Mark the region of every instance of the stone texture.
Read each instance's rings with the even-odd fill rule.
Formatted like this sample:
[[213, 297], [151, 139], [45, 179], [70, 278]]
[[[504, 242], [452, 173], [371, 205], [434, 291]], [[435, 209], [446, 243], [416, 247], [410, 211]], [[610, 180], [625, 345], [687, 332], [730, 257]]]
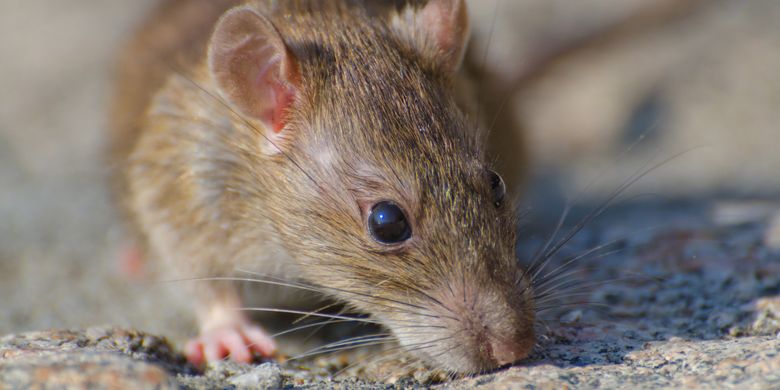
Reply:
[[264, 388], [280, 388], [282, 385], [282, 374], [281, 370], [276, 364], [267, 363], [253, 368], [245, 373], [232, 376], [228, 380], [229, 383], [239, 389]]
[[131, 388], [160, 389], [176, 389], [177, 385], [173, 377], [162, 368], [158, 366], [109, 353], [69, 352], [53, 352], [42, 356], [11, 359], [0, 364], [0, 383], [9, 388], [57, 388], [80, 389], [127, 389]]
[[93, 328], [82, 331], [49, 331], [7, 336], [0, 339], [0, 383], [11, 388], [84, 388], [107, 389], [143, 388], [177, 389], [174, 372], [191, 372], [179, 355], [175, 355], [165, 339], [133, 331], [109, 328]]
[[[585, 365], [560, 364], [546, 361], [513, 368], [505, 372], [461, 381], [454, 384], [452, 388], [465, 389], [483, 386], [494, 388], [523, 388], [550, 389], [573, 388], [587, 389], [606, 388], [633, 388], [656, 389], [672, 388], [703, 389], [711, 388], [758, 389], [777, 388], [780, 384], [780, 339], [773, 337], [751, 337], [726, 341], [686, 341], [679, 339], [662, 342], [651, 342], [641, 346], [639, 350], [625, 353], [620, 362]], [[593, 352], [592, 347], [584, 346], [577, 347], [577, 354]]]
[[[535, 161], [544, 162], [537, 199], [521, 233], [520, 257], [526, 260], [555, 224], [563, 204], [547, 184], [570, 195], [579, 193], [566, 185], [585, 182], [597, 194], [614, 188], [654, 154], [668, 155], [703, 144], [707, 148], [671, 161], [638, 183], [624, 199], [639, 193], [684, 195], [675, 201], [647, 200], [619, 206], [589, 225], [560, 251], [553, 265], [600, 245], [611, 244], [567, 269], [569, 282], [555, 289], [561, 294], [543, 307], [540, 344], [532, 358], [511, 369], [443, 384], [461, 388], [596, 388], [777, 388], [780, 278], [780, 199], [770, 191], [778, 189], [777, 123], [779, 2], [772, 0], [713, 2], [703, 11], [664, 30], [644, 34], [564, 67], [507, 106], [528, 124]], [[105, 188], [104, 117], [115, 50], [152, 0], [49, 0], [35, 1], [9, 0], [0, 2], [0, 218], [0, 334], [15, 333], [0, 340], [0, 387], [55, 386], [224, 388], [258, 385], [316, 388], [403, 387], [441, 383], [448, 376], [415, 366], [406, 360], [377, 362], [365, 351], [254, 366], [223, 363], [199, 372], [185, 364], [176, 347], [194, 332], [188, 298], [180, 293], [181, 284], [128, 281], [118, 274], [117, 253], [122, 244]], [[478, 43], [494, 32], [486, 63], [507, 73], [559, 38], [573, 36], [619, 18], [647, 1], [503, 0], [497, 13], [493, 1], [471, 1]], [[626, 154], [638, 131], [654, 129], [643, 144]], [[304, 335], [282, 343], [290, 354], [319, 345], [293, 347]], [[584, 196], [573, 216], [573, 222], [583, 216], [592, 197]], [[547, 180], [550, 170], [560, 173], [561, 181]], [[738, 190], [739, 197], [723, 196], [723, 189]], [[88, 328], [106, 322], [124, 328]], [[65, 327], [74, 331], [24, 332]], [[351, 329], [332, 331], [344, 338]]]

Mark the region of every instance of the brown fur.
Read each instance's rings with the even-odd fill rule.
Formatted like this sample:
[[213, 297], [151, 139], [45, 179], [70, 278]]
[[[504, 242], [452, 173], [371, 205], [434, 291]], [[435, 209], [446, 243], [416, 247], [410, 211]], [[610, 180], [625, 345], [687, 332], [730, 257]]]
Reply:
[[[299, 89], [280, 137], [271, 142], [262, 123], [247, 117], [222, 96], [204, 57], [211, 26], [235, 1], [180, 1], [168, 1], [125, 56], [121, 85], [114, 115], [115, 151], [121, 175], [119, 190], [135, 226], [149, 246], [150, 255], [169, 263], [184, 276], [223, 276], [241, 267], [268, 274], [296, 277], [331, 290], [333, 295], [374, 316], [393, 331], [403, 345], [431, 363], [458, 372], [472, 372], [493, 368], [507, 356], [520, 359], [533, 346], [533, 305], [530, 287], [514, 256], [515, 233], [511, 208], [493, 206], [483, 136], [457, 106], [449, 53], [440, 53], [392, 25], [389, 18], [396, 10], [363, 6], [353, 1], [282, 1], [273, 6], [254, 4], [279, 31], [300, 69]], [[393, 200], [404, 208], [413, 228], [413, 238], [399, 246], [385, 246], [374, 241], [366, 229], [367, 211], [380, 200]], [[198, 301], [201, 307], [235, 293], [223, 283], [199, 289]], [[187, 9], [196, 16], [183, 17]]]

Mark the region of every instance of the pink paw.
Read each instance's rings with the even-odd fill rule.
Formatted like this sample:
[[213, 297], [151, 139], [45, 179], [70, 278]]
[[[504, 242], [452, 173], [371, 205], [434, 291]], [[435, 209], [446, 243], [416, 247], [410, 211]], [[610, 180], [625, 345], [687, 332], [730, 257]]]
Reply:
[[200, 366], [205, 363], [218, 361], [227, 358], [237, 362], [250, 363], [253, 359], [253, 352], [265, 357], [272, 357], [276, 351], [275, 342], [259, 327], [249, 324], [240, 324], [231, 326], [224, 326], [204, 332], [198, 337], [189, 341], [185, 347], [185, 355], [192, 364]]

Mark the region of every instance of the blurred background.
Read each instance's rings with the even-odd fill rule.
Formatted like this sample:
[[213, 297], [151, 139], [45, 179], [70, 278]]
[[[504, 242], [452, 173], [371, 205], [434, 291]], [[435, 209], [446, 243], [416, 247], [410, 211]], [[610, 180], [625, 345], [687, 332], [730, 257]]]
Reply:
[[[484, 53], [484, 67], [493, 79], [501, 110], [524, 126], [535, 173], [529, 185], [529, 203], [541, 206], [543, 194], [583, 194], [578, 200], [597, 199], [626, 181], [633, 173], [676, 155], [631, 187], [630, 193], [692, 199], [760, 199], [750, 205], [753, 218], [771, 218], [776, 207], [772, 197], [780, 188], [780, 156], [776, 143], [780, 134], [780, 2], [772, 0], [474, 0], [470, 2], [474, 32], [474, 50]], [[3, 0], [0, 4], [0, 210], [0, 333], [106, 324], [127, 325], [177, 338], [192, 331], [191, 315], [175, 286], [128, 280], [121, 272], [116, 256], [123, 240], [104, 184], [108, 170], [103, 159], [113, 60], [125, 39], [155, 0], [94, 0]]]

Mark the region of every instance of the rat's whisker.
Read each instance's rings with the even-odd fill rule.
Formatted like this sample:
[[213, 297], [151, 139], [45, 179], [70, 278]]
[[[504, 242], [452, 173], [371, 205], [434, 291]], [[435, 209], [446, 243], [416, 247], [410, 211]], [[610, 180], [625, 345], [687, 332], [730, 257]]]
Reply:
[[[200, 277], [198, 278], [191, 278], [167, 280], [156, 282], [159, 283], [173, 283], [197, 281], [227, 281], [238, 282], [259, 283], [269, 285], [294, 288], [306, 291], [316, 292], [325, 295], [332, 289], [299, 283], [292, 282], [280, 281], [282, 279], [271, 280], [254, 278], [232, 277]], [[397, 307], [391, 306], [386, 307], [402, 313], [417, 313]], [[376, 302], [362, 301], [368, 303], [373, 303], [379, 305], [386, 306]], [[354, 293], [358, 295], [371, 297], [370, 295], [366, 294]], [[349, 293], [349, 291], [343, 290], [339, 291]], [[327, 307], [319, 309], [324, 311]], [[306, 319], [305, 315], [302, 319]], [[398, 302], [397, 303], [402, 304], [402, 302]], [[434, 317], [433, 315], [426, 315]], [[419, 307], [421, 309], [425, 308]]]
[[[396, 342], [396, 337], [391, 333], [382, 333], [363, 336], [358, 336], [320, 346], [288, 359], [288, 361], [302, 359], [317, 355], [331, 353], [363, 347], [373, 346], [387, 344]], [[406, 336], [427, 335], [431, 333], [415, 331], [417, 332], [396, 332]], [[295, 329], [276, 334], [270, 337], [275, 337], [281, 334], [288, 333], [302, 328], [320, 325], [325, 322], [313, 324], [302, 326]], [[397, 329], [405, 329], [409, 327], [402, 326]], [[346, 322], [346, 320], [341, 320], [337, 322]], [[434, 328], [427, 325], [425, 328]]]
[[249, 307], [247, 308], [236, 308], [233, 310], [244, 311], [271, 312], [274, 313], [297, 314], [304, 315], [309, 314], [315, 317], [331, 318], [336, 319], [374, 324], [381, 324], [379, 321], [367, 319], [367, 318], [343, 316], [309, 312], [299, 310], [283, 309], [274, 308], [254, 307]]
[[[621, 237], [589, 249], [578, 255], [571, 257], [558, 267], [544, 275], [540, 278], [533, 280], [535, 287], [538, 288], [548, 283], [552, 280], [557, 279], [559, 275], [554, 275], [556, 272], [563, 271], [573, 263], [581, 260], [592, 255], [600, 250], [614, 245], [618, 245], [625, 241], [627, 241], [631, 235], [642, 232], [646, 232], [663, 229], [663, 226], [654, 226], [635, 230]], [[626, 246], [628, 247], [621, 248], [606, 252], [603, 252], [594, 257], [590, 257], [590, 260], [600, 259], [619, 252], [632, 248], [636, 248], [636, 246]]]
[[[564, 270], [572, 264], [601, 250], [618, 244], [625, 240], [622, 239], [618, 239], [593, 247], [578, 255], [573, 256], [554, 269], [539, 277], [540, 272], [549, 264], [550, 258], [545, 261], [537, 272], [531, 277], [535, 285], [540, 286], [551, 277], [560, 271]], [[624, 249], [618, 249], [619, 251]]]
[[221, 276], [217, 276], [215, 277], [201, 277], [178, 279], [172, 279], [160, 281], [157, 283], [173, 283], [197, 281], [228, 281], [239, 282], [260, 283], [270, 285], [294, 288], [315, 292], [323, 294], [327, 291], [313, 286], [306, 286], [289, 282], [276, 281], [252, 278], [239, 277]]
[[[333, 319], [329, 319], [329, 320], [324, 321], [324, 323], [312, 330], [303, 340], [304, 343], [308, 341], [318, 332], [323, 328], [331, 323], [332, 323], [338, 320]], [[348, 312], [349, 309], [348, 306], [344, 306], [335, 314], [339, 315], [343, 315]]]
[[547, 304], [553, 303], [566, 298], [570, 299], [571, 298], [587, 297], [591, 295], [591, 292], [578, 292], [574, 293], [569, 293], [558, 295], [551, 296], [546, 299], [539, 300], [536, 304], [540, 307], [545, 307], [549, 305]]
[[[618, 244], [627, 238], [619, 238], [609, 243], [592, 248], [580, 255], [574, 257], [567, 261], [562, 265], [535, 281], [534, 293], [537, 300], [545, 296], [550, 292], [559, 290], [572, 281], [566, 279], [579, 272], [584, 268], [579, 268], [568, 271], [564, 269], [572, 264], [574, 261], [591, 255], [598, 250], [609, 246]], [[625, 271], [621, 271], [625, 273], [631, 273], [632, 277], [617, 278], [592, 284], [590, 286], [596, 287], [605, 284], [629, 280], [642, 279], [657, 283], [663, 281], [640, 273]], [[600, 253], [596, 256], [589, 258], [595, 260], [609, 256], [629, 249], [632, 247], [628, 247]], [[656, 230], [663, 227], [657, 226], [636, 231], [645, 231]], [[559, 283], [554, 285], [551, 283]]]
[[[546, 259], [552, 256], [562, 248], [588, 224], [601, 215], [610, 207], [614, 204], [615, 200], [627, 190], [631, 186], [652, 172], [679, 157], [697, 148], [693, 148], [673, 155], [657, 163], [652, 165], [648, 169], [647, 164], [637, 170], [628, 180], [613, 191], [602, 204], [597, 207], [590, 212], [583, 218], [571, 229], [568, 234], [542, 256]], [[536, 272], [534, 276], [537, 276], [541, 271], [541, 269]]]
[[[532, 257], [532, 261], [528, 267], [528, 271], [535, 274], [542, 269], [543, 269], [546, 263], [539, 265], [537, 261], [551, 257], [546, 253], [561, 230], [572, 208], [572, 205], [577, 203], [578, 199], [582, 198], [587, 191], [600, 180], [608, 171], [607, 169], [601, 171], [597, 177], [589, 181], [589, 184], [579, 191], [577, 195], [567, 201], [564, 207], [553, 231], [544, 244], [536, 251]], [[636, 141], [622, 152], [616, 159], [616, 163], [624, 159], [633, 148], [642, 143], [648, 131], [640, 135]], [[554, 249], [553, 253], [558, 251]]]
[[606, 308], [610, 308], [611, 306], [600, 302], [590, 301], [585, 301], [587, 302], [568, 303], [552, 306], [545, 306], [537, 308], [536, 313], [539, 314], [550, 311], [551, 310], [567, 308], [577, 308], [583, 306], [590, 306]]
[[538, 262], [542, 259], [543, 255], [549, 248], [557, 237], [566, 221], [571, 210], [571, 206], [567, 204], [562, 211], [554, 229], [547, 239], [544, 244], [539, 247], [532, 257], [532, 261], [525, 270], [524, 275], [530, 273], [535, 273], [535, 272], [539, 266]]
[[[287, 334], [313, 327], [322, 326], [329, 324], [340, 323], [353, 322], [353, 320], [339, 319], [329, 319], [327, 320], [305, 325], [299, 326], [283, 331], [268, 336], [271, 340]], [[256, 345], [255, 343], [248, 343], [246, 347], [252, 347]]]
[[[553, 232], [548, 240], [532, 258], [533, 260], [525, 272], [531, 272], [534, 276], [530, 279], [534, 280], [545, 267], [548, 260], [564, 246], [588, 224], [614, 204], [616, 199], [631, 186], [651, 172], [684, 154], [696, 149], [693, 148], [674, 155], [648, 168], [648, 166], [652, 161], [650, 160], [633, 174], [609, 196], [601, 205], [590, 212], [572, 228], [568, 234], [550, 249], [549, 246], [560, 230], [571, 208], [572, 201], [567, 201], [561, 216]], [[634, 143], [624, 150], [617, 159], [618, 162], [624, 158], [631, 150], [644, 141], [646, 134], [652, 129], [647, 129]], [[580, 198], [585, 191], [599, 181], [606, 172], [605, 169], [581, 191], [574, 199]], [[540, 265], [537, 264], [540, 259], [545, 259], [544, 263]]]
[[[539, 281], [539, 283], [535, 285], [535, 289], [540, 289], [544, 288], [548, 290], [554, 289], [556, 287], [548, 287], [550, 284], [562, 281], [566, 282], [566, 278], [570, 277], [575, 274], [576, 274], [582, 270], [579, 268], [568, 270], [566, 268], [557, 269], [557, 274], [553, 274], [547, 275]], [[590, 257], [590, 260], [597, 260], [625, 251], [627, 248], [622, 248], [600, 253], [598, 256]], [[567, 262], [566, 267], [571, 266], [574, 261], [592, 254], [594, 253], [589, 253], [585, 256], [578, 256]]]
[[[317, 355], [331, 353], [363, 347], [390, 344], [396, 342], [396, 338], [389, 334], [380, 334], [364, 336], [360, 336], [328, 344], [324, 346], [318, 347], [291, 358], [287, 360], [298, 360]], [[447, 339], [450, 337], [437, 340], [414, 344], [409, 345], [412, 347], [424, 344], [433, 344]], [[408, 349], [403, 352], [404, 353], [408, 352]], [[404, 348], [400, 346], [398, 348]]]
[[560, 285], [562, 286], [550, 289], [544, 295], [540, 294], [541, 299], [545, 299], [557, 296], [557, 294], [565, 294], [569, 292], [575, 292], [579, 293], [581, 292], [592, 293], [591, 289], [611, 284], [635, 280], [638, 276], [632, 277], [623, 277], [588, 283], [577, 281], [570, 281], [575, 284], [571, 286]]
[[[457, 348], [457, 346], [453, 346], [441, 352], [429, 356], [432, 359], [436, 359], [446, 354], [451, 352]], [[408, 371], [408, 369], [412, 367], [415, 363], [413, 360], [408, 362], [404, 362], [402, 366], [398, 370], [398, 372], [403, 372]], [[389, 378], [395, 374], [394, 372], [391, 372], [386, 375], [380, 379], [380, 382], [386, 383]], [[392, 356], [396, 358], [404, 355], [399, 355]], [[375, 364], [381, 362], [381, 361], [371, 362]], [[425, 349], [425, 348], [415, 350], [415, 351]]]
[[288, 359], [288, 361], [303, 360], [301, 359], [309, 358], [315, 356], [329, 354], [339, 352], [347, 351], [362, 348], [374, 346], [385, 345], [395, 343], [395, 338], [390, 337], [379, 340], [373, 341], [369, 341], [325, 349], [308, 353], [302, 354]]
[[[366, 293], [359, 292], [341, 289], [333, 287], [316, 286], [300, 282], [289, 282], [273, 276], [261, 274], [247, 270], [239, 269], [237, 271], [249, 274], [263, 279], [256, 280], [266, 283], [288, 283], [284, 286], [296, 287], [322, 293], [329, 292], [339, 292], [362, 297], [374, 299], [382, 300], [420, 310], [428, 310], [422, 306], [385, 297], [378, 296]], [[368, 303], [375, 303], [373, 302], [365, 301]]]
[[[534, 290], [534, 297], [535, 303], [552, 293], [560, 290], [566, 288], [567, 284], [576, 283], [578, 282], [576, 280], [568, 279], [561, 277], [559, 283], [554, 286], [549, 286], [543, 290], [538, 289]], [[579, 270], [573, 270], [565, 275], [565, 277], [570, 277], [575, 274], [579, 272]]]
[[[157, 283], [171, 283], [193, 281], [228, 281], [239, 282], [260, 283], [270, 285], [301, 289], [302, 290], [316, 292], [325, 295], [328, 293], [329, 288], [324, 288], [311, 285], [307, 285], [300, 283], [271, 280], [253, 278], [231, 277], [203, 277], [199, 278], [193, 278], [170, 280], [161, 281]], [[364, 300], [356, 299], [356, 300], [385, 307], [391, 312], [411, 314], [435, 318], [439, 318], [439, 315], [422, 313], [419, 311], [413, 311], [400, 307], [392, 306], [376, 302], [372, 302]], [[296, 322], [306, 318], [307, 316], [315, 314], [313, 312], [307, 312], [299, 319]], [[422, 306], [408, 305], [423, 310], [425, 310]], [[372, 297], [368, 294], [354, 293], [357, 295]], [[387, 299], [394, 303], [404, 304], [402, 302]], [[341, 290], [339, 291], [349, 293], [347, 290]], [[326, 308], [322, 308], [318, 310], [323, 310]]]
[[339, 323], [352, 322], [352, 320], [340, 319], [328, 319], [330, 320], [322, 321], [310, 324], [298, 326], [284, 331], [279, 332], [269, 336], [271, 339], [276, 338], [287, 334], [314, 327], [326, 325]]
[[355, 367], [368, 364], [375, 365], [383, 361], [390, 360], [427, 348], [452, 338], [452, 336], [429, 341], [412, 344], [405, 346], [398, 345], [384, 350], [373, 353], [367, 358], [349, 365], [334, 373], [333, 376], [336, 377], [348, 370]]
[[[322, 312], [326, 310], [335, 306], [337, 306], [340, 304], [337, 302], [333, 302], [326, 305], [311, 311], [317, 313]], [[310, 317], [309, 315], [303, 315], [292, 322], [293, 325], [297, 324], [303, 321], [304, 321]], [[336, 313], [338, 315], [342, 315], [346, 313], [348, 309], [344, 308], [343, 308]]]
[[377, 341], [382, 343], [395, 340], [389, 332], [384, 334], [375, 334], [364, 336], [358, 336], [316, 347], [305, 352], [288, 359], [290, 361], [297, 360], [316, 355], [339, 351], [347, 349], [352, 349], [365, 346], [376, 345]]

